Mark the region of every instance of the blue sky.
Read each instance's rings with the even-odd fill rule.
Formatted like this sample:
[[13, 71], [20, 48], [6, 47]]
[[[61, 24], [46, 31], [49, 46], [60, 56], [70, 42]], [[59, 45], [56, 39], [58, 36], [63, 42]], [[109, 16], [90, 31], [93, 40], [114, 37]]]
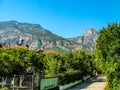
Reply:
[[120, 3], [120, 0], [0, 0], [0, 21], [5, 21], [16, 20], [21, 22], [25, 22], [39, 24], [44, 28], [45, 28], [58, 35], [66, 38], [78, 36], [83, 34], [85, 30], [92, 27], [96, 29], [96, 30], [100, 30], [102, 27], [106, 27], [109, 21], [110, 23], [118, 21], [120, 21], [120, 11], [119, 7]]

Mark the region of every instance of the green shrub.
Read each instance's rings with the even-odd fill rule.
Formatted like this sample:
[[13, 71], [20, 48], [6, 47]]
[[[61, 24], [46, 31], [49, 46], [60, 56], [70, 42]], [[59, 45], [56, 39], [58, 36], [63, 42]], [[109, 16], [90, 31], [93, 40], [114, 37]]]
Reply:
[[5, 87], [6, 88], [1, 88], [0, 90], [9, 90], [9, 89]]
[[82, 78], [83, 76], [81, 72], [79, 71], [80, 72], [67, 73], [60, 74], [58, 83], [60, 84], [58, 85], [63, 85], [68, 84], [72, 82], [74, 82], [78, 80], [82, 80]]

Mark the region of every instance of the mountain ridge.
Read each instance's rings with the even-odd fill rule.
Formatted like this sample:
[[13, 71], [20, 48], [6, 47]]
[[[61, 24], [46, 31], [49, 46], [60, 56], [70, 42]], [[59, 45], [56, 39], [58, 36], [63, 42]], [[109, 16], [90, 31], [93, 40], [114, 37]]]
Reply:
[[[12, 44], [16, 44], [16, 42], [19, 42], [19, 39], [24, 39], [24, 47], [26, 43], [27, 44], [31, 47], [29, 48], [33, 50], [41, 49], [41, 46], [44, 46], [46, 50], [47, 49], [54, 49], [58, 51], [64, 51], [62, 52], [67, 51], [65, 52], [69, 51], [73, 51], [81, 49], [86, 49], [84, 50], [88, 49], [84, 46], [88, 43], [83, 42], [83, 41], [81, 38], [82, 42], [78, 42], [80, 41], [80, 38], [76, 37], [75, 39], [71, 38], [71, 39], [64, 38], [55, 34], [54, 34], [50, 31], [44, 28], [40, 25], [39, 24], [23, 23], [13, 20], [9, 21], [0, 22], [0, 42], [6, 42]], [[90, 37], [88, 32], [88, 37], [86, 38]], [[94, 29], [93, 31], [96, 33]], [[92, 43], [94, 41], [90, 42]], [[78, 36], [81, 37], [83, 36]], [[92, 36], [91, 39], [92, 40]], [[97, 34], [96, 35], [97, 37]]]

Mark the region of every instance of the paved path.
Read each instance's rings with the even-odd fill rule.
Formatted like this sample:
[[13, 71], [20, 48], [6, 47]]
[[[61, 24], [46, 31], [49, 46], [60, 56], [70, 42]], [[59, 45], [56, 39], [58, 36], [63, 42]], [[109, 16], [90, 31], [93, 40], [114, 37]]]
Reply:
[[81, 84], [78, 85], [70, 88], [66, 90], [105, 90], [106, 82], [106, 78], [104, 76], [100, 75], [99, 76], [91, 78], [88, 80], [87, 80]]

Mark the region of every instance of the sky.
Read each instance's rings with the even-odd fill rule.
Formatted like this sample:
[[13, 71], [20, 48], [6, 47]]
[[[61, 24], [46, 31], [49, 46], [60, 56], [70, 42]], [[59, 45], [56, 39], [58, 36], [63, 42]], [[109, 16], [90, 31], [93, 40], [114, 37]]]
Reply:
[[101, 29], [104, 27], [106, 27], [108, 23], [119, 22], [120, 22], [120, 9], [119, 4], [120, 6], [120, 0], [0, 0], [0, 21], [6, 21], [15, 20], [21, 22], [26, 22], [35, 24], [39, 24], [44, 28], [49, 30], [53, 33], [63, 37], [66, 38], [74, 37], [82, 35], [88, 28], [93, 28], [99, 31]]

